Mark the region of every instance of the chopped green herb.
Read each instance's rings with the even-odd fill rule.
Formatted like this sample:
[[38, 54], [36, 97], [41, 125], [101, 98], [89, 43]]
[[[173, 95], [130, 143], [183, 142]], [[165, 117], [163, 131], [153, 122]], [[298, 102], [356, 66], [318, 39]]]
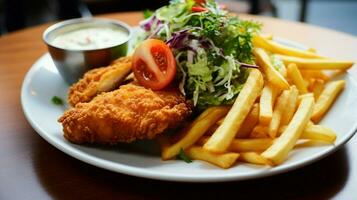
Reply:
[[178, 157], [187, 163], [191, 163], [192, 161], [185, 153], [183, 149], [181, 148], [178, 156], [180, 156]]
[[153, 13], [154, 12], [148, 9], [147, 9], [143, 11], [144, 19], [146, 19], [152, 16]]
[[63, 101], [60, 97], [56, 96], [53, 96], [51, 100], [53, 104], [58, 105], [63, 105]]

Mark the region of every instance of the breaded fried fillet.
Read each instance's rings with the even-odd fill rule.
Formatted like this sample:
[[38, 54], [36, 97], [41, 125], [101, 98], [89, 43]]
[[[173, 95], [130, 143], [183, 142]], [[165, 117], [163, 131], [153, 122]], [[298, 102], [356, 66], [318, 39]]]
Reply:
[[74, 143], [88, 143], [111, 144], [115, 144], [119, 142], [131, 142], [137, 139], [151, 139], [168, 129], [178, 127], [191, 113], [191, 106], [179, 92], [175, 90], [161, 91], [153, 91], [137, 85], [130, 84], [124, 85], [115, 91], [103, 93], [97, 96], [91, 101], [87, 103], [80, 103], [66, 112], [58, 121], [63, 124], [64, 137]]
[[89, 71], [85, 73], [84, 77], [70, 87], [68, 95], [68, 101], [71, 106], [75, 106], [77, 103], [84, 102], [88, 102], [94, 98], [98, 93], [110, 91], [114, 89], [119, 86], [119, 85], [126, 77], [131, 71], [131, 57], [122, 57], [112, 62], [112, 64], [106, 67], [97, 68]]

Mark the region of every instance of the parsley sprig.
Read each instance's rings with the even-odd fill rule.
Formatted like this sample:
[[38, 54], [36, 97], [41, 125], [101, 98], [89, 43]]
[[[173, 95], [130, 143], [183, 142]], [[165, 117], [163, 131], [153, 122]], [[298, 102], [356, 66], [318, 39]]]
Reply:
[[63, 105], [64, 104], [62, 99], [61, 98], [57, 96], [53, 96], [51, 100], [54, 105]]
[[181, 148], [178, 156], [179, 158], [187, 163], [191, 163], [192, 161], [185, 153], [183, 149]]

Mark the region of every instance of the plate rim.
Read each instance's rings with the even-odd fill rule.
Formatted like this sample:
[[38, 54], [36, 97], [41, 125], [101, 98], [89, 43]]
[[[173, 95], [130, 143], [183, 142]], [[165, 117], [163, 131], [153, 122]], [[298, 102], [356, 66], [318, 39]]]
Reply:
[[[29, 114], [29, 108], [26, 106], [25, 97], [27, 89], [32, 78], [36, 71], [42, 67], [39, 63], [43, 62], [46, 57], [50, 57], [48, 53], [45, 53], [33, 64], [26, 74], [21, 87], [21, 106], [26, 119], [32, 127], [40, 136], [57, 149], [78, 160], [97, 167], [111, 171], [133, 176], [158, 180], [181, 182], [215, 182], [238, 181], [261, 178], [283, 173], [303, 167], [326, 157], [339, 149], [351, 139], [357, 133], [357, 119], [354, 123], [353, 126], [341, 140], [339, 144], [336, 144], [319, 152], [312, 157], [300, 160], [298, 163], [294, 163], [283, 168], [268, 168], [269, 172], [265, 170], [258, 173], [250, 173], [246, 175], [239, 174], [233, 175], [231, 174], [227, 175], [217, 174], [219, 175], [210, 174], [209, 176], [205, 175], [200, 175], [196, 176], [188, 175], [174, 174], [166, 172], [159, 172], [144, 168], [132, 166], [120, 163], [117, 163], [93, 156], [76, 148], [67, 148], [54, 140], [48, 135], [48, 133], [33, 120]], [[345, 78], [350, 80], [355, 86], [357, 89], [357, 82], [349, 72], [346, 72]]]

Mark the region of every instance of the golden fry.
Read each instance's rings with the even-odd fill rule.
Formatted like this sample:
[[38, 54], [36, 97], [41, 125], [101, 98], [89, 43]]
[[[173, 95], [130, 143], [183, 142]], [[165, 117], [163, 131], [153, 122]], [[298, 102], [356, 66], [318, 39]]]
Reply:
[[242, 124], [252, 107], [256, 99], [260, 94], [264, 84], [263, 77], [259, 70], [254, 69], [251, 70], [247, 80], [229, 112], [228, 113], [225, 119], [215, 132], [203, 147], [207, 150], [214, 152], [218, 152], [222, 153], [228, 148], [231, 142], [234, 138], [237, 132], [240, 128]]
[[202, 160], [210, 163], [225, 169], [230, 167], [235, 163], [239, 156], [239, 154], [237, 153], [227, 153], [219, 154], [213, 153], [201, 147], [195, 146], [193, 146], [186, 151], [187, 155], [192, 159], [197, 160]]
[[[263, 151], [270, 147], [273, 143], [274, 140], [270, 138], [249, 138], [245, 139], [234, 139], [230, 145], [228, 149], [228, 151], [238, 152], [238, 153], [242, 152], [257, 151]], [[196, 144], [198, 145], [202, 145], [208, 141], [209, 137], [201, 137], [197, 142]]]
[[273, 139], [269, 138], [251, 138], [247, 139], [234, 139], [230, 145], [229, 150], [234, 152], [238, 152], [257, 151], [263, 151], [265, 150], [273, 144]]
[[267, 138], [269, 137], [268, 132], [268, 127], [266, 126], [261, 125], [257, 125], [257, 127], [256, 125], [250, 134], [250, 137], [253, 138]]
[[256, 102], [253, 106], [253, 107], [241, 126], [236, 135], [236, 138], [244, 138], [248, 137], [251, 132], [254, 128], [257, 123], [258, 125], [259, 119], [259, 107], [257, 103]]
[[297, 104], [298, 94], [299, 93], [296, 87], [293, 85], [292, 87], [291, 85], [290, 92], [291, 90], [289, 98], [286, 104], [286, 108], [280, 123], [282, 125], [287, 125], [289, 123], [293, 116], [295, 112]]
[[287, 70], [285, 65], [281, 59], [272, 54], [272, 55], [269, 56], [270, 60], [271, 63], [276, 70], [285, 78], [287, 77]]
[[328, 110], [340, 92], [344, 89], [345, 85], [345, 81], [343, 80], [338, 80], [340, 81], [335, 81], [328, 83], [317, 100], [316, 103], [313, 114], [311, 118], [313, 122], [317, 123], [323, 116]]
[[309, 88], [310, 91], [314, 94], [314, 98], [317, 99], [318, 99], [318, 98], [324, 89], [325, 85], [323, 80], [321, 79], [315, 79], [315, 80], [312, 86], [310, 87]]
[[317, 50], [314, 48], [310, 48], [306, 50], [313, 53], [317, 53]]
[[253, 52], [256, 58], [256, 60], [259, 66], [261, 67], [265, 74], [268, 81], [269, 82], [276, 87], [283, 90], [285, 89], [289, 89], [289, 85], [285, 78], [273, 67], [269, 57], [268, 55], [263, 49], [259, 48], [255, 48]]
[[291, 78], [292, 81], [299, 91], [300, 94], [304, 94], [308, 92], [307, 89], [307, 88], [300, 72], [296, 65], [297, 64], [291, 63], [288, 66], [288, 77]]
[[313, 111], [314, 105], [314, 97], [307, 97], [303, 98], [293, 118], [289, 124], [286, 129], [282, 134], [267, 150], [262, 153], [262, 156], [269, 160], [275, 165], [282, 163], [287, 157], [289, 152], [292, 150], [295, 144], [300, 137], [305, 127], [309, 121]]
[[294, 148], [304, 148], [309, 147], [320, 146], [331, 145], [331, 143], [321, 140], [302, 140], [304, 141], [299, 141], [295, 144]]
[[[305, 128], [302, 134], [301, 135], [300, 139], [307, 139], [317, 141], [321, 141], [326, 143], [333, 144], [336, 139], [337, 135], [336, 134], [332, 129], [319, 125], [315, 125], [312, 123], [308, 123]], [[284, 132], [286, 130], [287, 126], [282, 126], [279, 130], [280, 133]]]
[[273, 39], [273, 35], [271, 34], [260, 34], [259, 36], [267, 40], [272, 40]]
[[302, 139], [307, 139], [323, 141], [333, 144], [336, 139], [337, 135], [336, 134], [332, 129], [319, 125], [308, 124], [303, 132], [303, 133], [301, 136]]
[[271, 165], [271, 163], [265, 158], [259, 154], [255, 152], [242, 152], [244, 153], [240, 153], [240, 155], [238, 159], [240, 161], [253, 164], [262, 165]]
[[303, 99], [309, 97], [315, 98], [313, 97], [315, 96], [311, 93], [305, 93], [307, 94], [299, 95], [297, 101], [297, 105], [299, 105], [302, 100]]
[[282, 117], [286, 110], [286, 105], [289, 99], [291, 92], [291, 90], [284, 90], [280, 96], [278, 97], [277, 102], [274, 109], [273, 116], [268, 128], [268, 133], [271, 138], [275, 138], [277, 135], [278, 131], [281, 121]]
[[298, 49], [283, 45], [279, 43], [272, 40], [268, 40], [258, 35], [257, 35], [253, 37], [253, 43], [255, 47], [260, 47], [265, 49], [273, 53], [291, 56], [293, 56], [305, 58], [323, 58], [323, 57], [315, 53], [310, 51], [306, 51]]
[[302, 77], [304, 77], [306, 79], [321, 79], [325, 81], [329, 81], [330, 79], [331, 78], [327, 75], [321, 70], [300, 70]]
[[187, 133], [177, 142], [169, 147], [165, 148], [162, 152], [162, 159], [165, 160], [170, 159], [174, 157], [179, 153], [181, 148], [185, 150], [187, 148], [192, 145], [203, 135], [204, 135], [207, 130], [219, 119], [227, 113], [229, 109], [228, 107], [210, 107], [201, 114], [191, 125], [187, 131]]
[[273, 108], [275, 99], [278, 92], [273, 86], [269, 84], [265, 84], [264, 89], [263, 87], [262, 93], [260, 97], [259, 106], [259, 123], [263, 125], [268, 125], [270, 122], [272, 118], [273, 112]]
[[284, 65], [288, 65], [291, 63], [295, 63], [298, 67], [300, 69], [321, 70], [331, 70], [335, 69], [342, 70], [346, 70], [350, 68], [354, 63], [351, 61], [329, 60], [331, 59], [311, 59], [295, 57], [282, 55], [275, 55], [278, 57], [286, 64]]
[[348, 72], [345, 72], [348, 70], [336, 70], [331, 73], [327, 75], [329, 79], [334, 79], [338, 78], [342, 75]]

